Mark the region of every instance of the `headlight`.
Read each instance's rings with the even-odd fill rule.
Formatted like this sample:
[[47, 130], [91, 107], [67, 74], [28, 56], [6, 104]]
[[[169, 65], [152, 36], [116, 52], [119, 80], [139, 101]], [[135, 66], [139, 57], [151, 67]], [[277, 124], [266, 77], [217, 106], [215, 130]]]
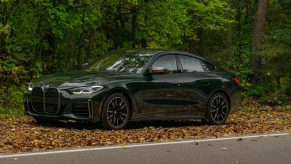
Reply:
[[81, 87], [69, 89], [69, 91], [73, 94], [79, 95], [80, 94], [91, 94], [99, 91], [104, 88], [102, 87], [104, 86], [89, 86], [85, 87]]
[[29, 83], [28, 87], [28, 91], [31, 92], [33, 88], [31, 83]]

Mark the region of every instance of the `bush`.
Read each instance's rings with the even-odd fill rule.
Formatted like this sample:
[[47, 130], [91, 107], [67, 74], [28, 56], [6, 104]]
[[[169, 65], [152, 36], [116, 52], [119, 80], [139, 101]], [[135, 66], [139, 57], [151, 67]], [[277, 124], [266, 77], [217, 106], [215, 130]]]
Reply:
[[265, 95], [270, 90], [268, 86], [264, 85], [259, 85], [255, 86], [247, 87], [245, 90], [247, 96], [251, 96], [260, 98], [261, 97]]
[[286, 93], [286, 90], [280, 89], [282, 90], [277, 90], [274, 92], [270, 92], [264, 95], [260, 98], [260, 102], [264, 104], [272, 106], [286, 104], [288, 101], [288, 97]]
[[1, 89], [0, 87], [0, 93], [2, 93], [2, 95], [0, 95], [0, 117], [7, 116], [16, 116], [23, 115], [24, 111], [23, 106], [23, 94], [24, 90], [26, 87], [26, 85], [24, 85], [20, 87], [18, 86], [10, 86], [6, 88], [2, 87]]

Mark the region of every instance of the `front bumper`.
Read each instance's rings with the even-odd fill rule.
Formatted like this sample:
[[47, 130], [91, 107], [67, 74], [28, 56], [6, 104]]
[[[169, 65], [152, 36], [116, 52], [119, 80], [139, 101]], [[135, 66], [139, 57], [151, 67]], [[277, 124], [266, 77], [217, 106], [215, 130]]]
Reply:
[[59, 120], [69, 120], [86, 121], [94, 123], [100, 120], [100, 110], [101, 105], [101, 101], [96, 100], [92, 95], [81, 96], [71, 95], [64, 91], [54, 88], [55, 92], [54, 94], [49, 93], [49, 88], [45, 92], [42, 88], [42, 92], [38, 87], [38, 94], [34, 93], [34, 89], [32, 92], [25, 94], [24, 101], [25, 113], [31, 116], [39, 118]]

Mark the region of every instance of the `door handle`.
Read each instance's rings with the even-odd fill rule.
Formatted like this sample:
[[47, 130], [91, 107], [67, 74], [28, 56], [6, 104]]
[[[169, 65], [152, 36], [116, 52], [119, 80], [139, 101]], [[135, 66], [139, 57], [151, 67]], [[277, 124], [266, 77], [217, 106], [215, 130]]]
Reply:
[[204, 82], [200, 83], [203, 85], [210, 85], [210, 82], [206, 81]]
[[177, 86], [181, 86], [181, 83], [172, 83], [172, 85]]

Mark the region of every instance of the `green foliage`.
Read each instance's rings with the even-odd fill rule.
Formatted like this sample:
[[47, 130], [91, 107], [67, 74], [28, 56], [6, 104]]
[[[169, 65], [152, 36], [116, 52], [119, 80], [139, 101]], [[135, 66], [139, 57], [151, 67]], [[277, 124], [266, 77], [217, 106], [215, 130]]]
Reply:
[[263, 97], [265, 94], [269, 92], [269, 86], [265, 85], [256, 85], [258, 86], [249, 87], [247, 90], [246, 94], [249, 96], [259, 97]]
[[277, 90], [274, 92], [269, 92], [261, 97], [260, 101], [264, 104], [270, 105], [270, 106], [286, 104], [288, 101], [288, 97], [286, 93], [286, 90], [279, 89], [281, 90]]
[[6, 56], [15, 59], [14, 64], [26, 62], [27, 67], [23, 70], [31, 69], [37, 62], [42, 68], [43, 73], [47, 73], [78, 68], [85, 62], [111, 49], [136, 47], [167, 48], [177, 48], [190, 49], [183, 43], [199, 40], [201, 36], [197, 34], [199, 30], [212, 31], [220, 31], [225, 29], [226, 25], [232, 21], [224, 16], [226, 12], [230, 12], [231, 10], [228, 4], [219, 0], [199, 2], [190, 0], [181, 2], [176, 0], [156, 1], [134, 0], [118, 0], [98, 1], [93, 0], [75, 1], [70, 0], [66, 1], [34, 0], [20, 3], [15, 0], [1, 1], [0, 31], [1, 33], [1, 59], [7, 61]]
[[24, 114], [23, 103], [23, 93], [26, 88], [26, 85], [20, 86], [12, 86], [14, 85], [5, 88], [1, 87], [0, 89], [0, 93], [2, 93], [0, 96], [0, 117], [7, 116], [12, 116], [10, 115], [17, 116], [22, 115]]
[[270, 2], [269, 12], [266, 29], [264, 49], [260, 53], [262, 60], [261, 76], [260, 77], [261, 85], [255, 86], [247, 92], [251, 95], [255, 95], [261, 97], [261, 102], [272, 105], [287, 103], [290, 98], [290, 93], [288, 92], [291, 87], [291, 63], [291, 27], [290, 29], [291, 19], [287, 17], [291, 14], [290, 10], [291, 4], [290, 0], [276, 0]]
[[25, 0], [20, 3], [16, 0], [0, 0], [0, 79], [1, 99], [0, 108], [6, 108], [12, 103], [21, 104], [21, 94], [26, 83], [41, 74], [52, 73], [58, 71], [69, 70], [79, 68], [85, 62], [90, 62], [91, 59], [103, 54], [111, 49], [148, 47], [153, 48], [182, 48], [187, 50], [192, 45], [186, 45], [185, 42], [199, 41], [201, 36], [197, 35], [199, 30], [212, 31], [223, 31], [230, 20], [223, 15], [231, 10], [227, 3], [218, 0], [201, 2], [189, 0], [182, 1], [172, 0], [159, 1], [147, 0], [108, 0], [104, 1], [88, 0], [77, 1], [71, 0], [64, 1], [38, 0]]
[[112, 49], [127, 48], [159, 48], [180, 49], [193, 52], [215, 61], [228, 69], [235, 71], [245, 89], [247, 95], [263, 96], [281, 89], [287, 90], [291, 88], [290, 83], [291, 79], [290, 70], [291, 21], [289, 17], [291, 4], [291, 0], [274, 0], [270, 1], [266, 28], [264, 48], [260, 53], [263, 63], [261, 70], [262, 74], [260, 78], [263, 83], [256, 86], [249, 82], [252, 71], [249, 66], [250, 45], [253, 28], [253, 20], [256, 8], [256, 0], [244, 1], [240, 0], [236, 1], [207, 0], [201, 1], [185, 0], [181, 1], [175, 0], [165, 0], [161, 1], [151, 0], [106, 0], [102, 1], [90, 0], [77, 1], [73, 0], [62, 1], [58, 0], [24, 0], [20, 2], [16, 0], [0, 0], [0, 89], [1, 97], [0, 108], [5, 107], [12, 102], [21, 102], [19, 98], [24, 86], [32, 79], [42, 74], [51, 73], [58, 71], [70, 70], [80, 68], [84, 62], [88, 62]]
[[266, 41], [264, 49], [261, 53], [262, 58], [264, 66], [262, 71], [265, 73], [277, 89], [284, 88], [282, 89], [291, 88], [291, 63], [291, 28], [290, 23], [291, 25], [291, 19], [288, 17], [291, 13], [290, 9], [291, 5], [291, 0], [282, 0], [280, 1], [276, 1], [272, 2], [272, 6], [270, 8], [270, 15], [268, 18], [268, 23], [266, 35]]

